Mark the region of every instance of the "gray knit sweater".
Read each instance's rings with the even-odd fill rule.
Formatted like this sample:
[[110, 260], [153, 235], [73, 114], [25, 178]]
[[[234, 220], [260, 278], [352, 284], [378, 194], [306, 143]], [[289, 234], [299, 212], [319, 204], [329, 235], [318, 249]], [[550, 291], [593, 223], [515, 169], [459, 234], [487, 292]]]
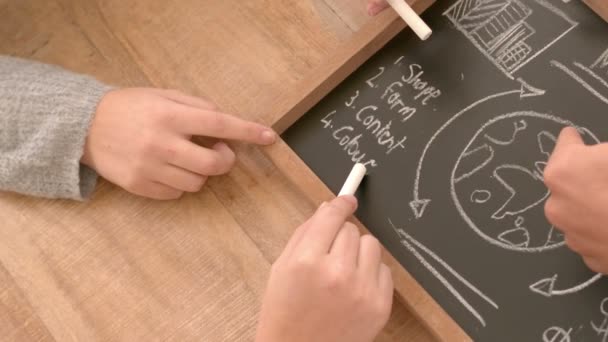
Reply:
[[51, 198], [65, 198], [81, 200], [89, 197], [94, 189], [97, 177], [94, 171], [80, 163], [88, 130], [97, 105], [101, 98], [110, 88], [90, 77], [69, 72], [56, 67], [15, 58], [0, 56], [0, 190]]

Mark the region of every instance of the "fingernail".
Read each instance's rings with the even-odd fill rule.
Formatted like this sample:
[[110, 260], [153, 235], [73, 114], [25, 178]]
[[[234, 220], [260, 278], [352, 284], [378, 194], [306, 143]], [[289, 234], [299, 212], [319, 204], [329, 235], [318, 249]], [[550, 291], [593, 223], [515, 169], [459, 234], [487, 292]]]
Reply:
[[356, 197], [352, 195], [344, 195], [339, 197], [345, 200], [350, 204], [353, 206], [357, 206], [357, 204], [358, 202]]
[[324, 203], [323, 201], [319, 207], [319, 208], [323, 208], [326, 204], [327, 206], [327, 202], [324, 201]]
[[262, 132], [262, 139], [265, 144], [271, 144], [275, 142], [277, 137], [277, 134], [273, 131], [269, 129], [267, 129]]

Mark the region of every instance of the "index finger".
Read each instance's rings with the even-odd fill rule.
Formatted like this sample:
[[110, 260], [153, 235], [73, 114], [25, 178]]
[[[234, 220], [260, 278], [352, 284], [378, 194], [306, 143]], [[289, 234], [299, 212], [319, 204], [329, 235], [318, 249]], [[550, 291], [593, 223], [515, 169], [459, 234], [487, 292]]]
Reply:
[[178, 129], [184, 134], [211, 137], [222, 139], [237, 140], [262, 145], [273, 144], [276, 140], [277, 134], [271, 129], [263, 125], [241, 119], [231, 115], [216, 111], [199, 109], [186, 106], [181, 106], [182, 112], [179, 117]]
[[306, 250], [314, 254], [320, 255], [328, 253], [338, 233], [345, 223], [348, 217], [352, 215], [355, 211], [357, 206], [357, 199], [353, 196], [340, 196], [320, 208], [311, 218], [307, 230], [301, 238], [295, 249], [301, 251]]
[[561, 132], [556, 142], [552, 155], [557, 154], [567, 146], [584, 144], [584, 142], [577, 130], [573, 127], [565, 127]]

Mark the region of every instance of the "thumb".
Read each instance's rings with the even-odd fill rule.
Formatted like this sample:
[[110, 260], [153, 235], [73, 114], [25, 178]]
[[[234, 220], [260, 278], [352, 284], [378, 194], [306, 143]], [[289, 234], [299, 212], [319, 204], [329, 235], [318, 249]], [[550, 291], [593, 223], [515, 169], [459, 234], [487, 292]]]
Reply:
[[577, 130], [573, 127], [565, 127], [561, 132], [558, 138], [554, 149], [552, 154], [556, 154], [560, 153], [560, 151], [569, 146], [576, 145], [583, 145], [584, 142]]

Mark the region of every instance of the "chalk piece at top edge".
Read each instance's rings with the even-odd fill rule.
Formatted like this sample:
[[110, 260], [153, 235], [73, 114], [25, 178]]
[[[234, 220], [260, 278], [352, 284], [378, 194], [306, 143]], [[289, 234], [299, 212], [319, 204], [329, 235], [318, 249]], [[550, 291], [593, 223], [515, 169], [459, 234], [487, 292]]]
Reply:
[[366, 167], [360, 163], [355, 164], [345, 182], [341, 190], [340, 191], [338, 196], [347, 195], [354, 195], [361, 182], [367, 171]]
[[391, 6], [400, 16], [417, 35], [421, 40], [426, 40], [431, 36], [432, 32], [430, 28], [407, 3], [405, 0], [386, 0]]

